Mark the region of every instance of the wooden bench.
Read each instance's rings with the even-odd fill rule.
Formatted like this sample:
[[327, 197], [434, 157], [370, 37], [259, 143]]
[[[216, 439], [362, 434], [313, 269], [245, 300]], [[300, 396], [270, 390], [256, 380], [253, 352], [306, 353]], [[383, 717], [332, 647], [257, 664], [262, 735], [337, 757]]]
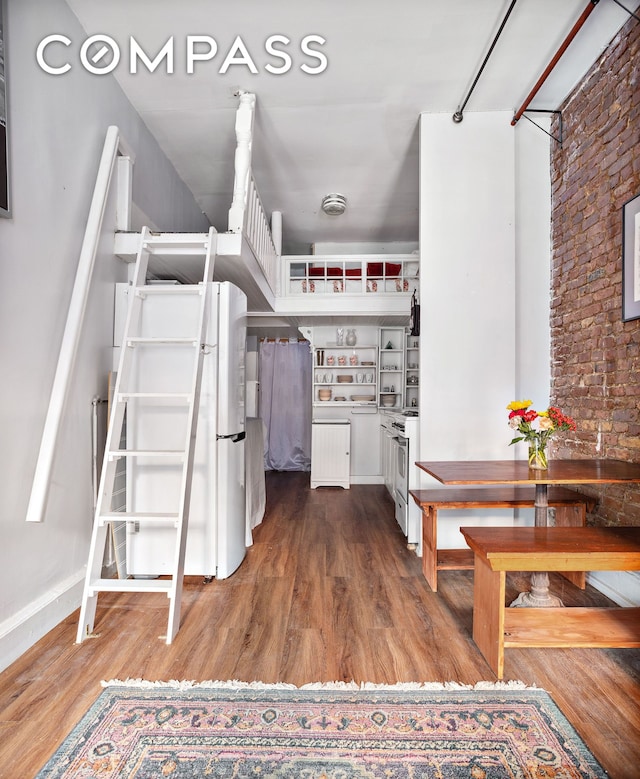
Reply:
[[505, 528], [493, 527], [466, 527], [460, 529], [473, 552], [475, 561], [474, 576], [473, 639], [498, 678], [503, 678], [505, 647], [640, 647], [640, 607], [509, 608], [505, 603], [506, 571], [612, 570], [627, 571], [640, 571], [640, 527], [586, 527], [580, 528], [548, 527]]
[[[535, 486], [490, 486], [479, 488], [446, 488], [411, 490], [414, 501], [422, 508], [422, 564], [423, 574], [433, 591], [437, 591], [437, 571], [442, 570], [473, 569], [473, 553], [468, 549], [437, 550], [438, 510], [469, 509], [531, 508], [535, 504]], [[586, 511], [593, 506], [594, 500], [575, 491], [562, 487], [550, 486], [548, 490], [548, 505], [556, 509], [556, 526], [584, 526], [586, 522]], [[567, 578], [579, 587], [585, 589], [585, 572], [566, 572]]]

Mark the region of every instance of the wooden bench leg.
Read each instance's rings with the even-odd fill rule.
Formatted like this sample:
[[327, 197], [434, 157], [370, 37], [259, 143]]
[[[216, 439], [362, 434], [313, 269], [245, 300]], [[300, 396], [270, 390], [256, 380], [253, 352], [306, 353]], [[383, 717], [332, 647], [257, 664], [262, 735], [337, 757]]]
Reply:
[[422, 558], [422, 567], [423, 575], [433, 591], [437, 592], [437, 509], [432, 506], [424, 508], [422, 512], [422, 531], [423, 535]]
[[[559, 506], [555, 508], [555, 525], [559, 527], [582, 527], [586, 525], [586, 508], [585, 504], [571, 506]], [[586, 587], [586, 572], [582, 571], [570, 571], [566, 572], [560, 572], [565, 578], [579, 588], [584, 590]]]
[[502, 571], [493, 572], [485, 560], [475, 555], [474, 580], [473, 637], [475, 643], [498, 678], [502, 679], [504, 671], [504, 622], [506, 573]]

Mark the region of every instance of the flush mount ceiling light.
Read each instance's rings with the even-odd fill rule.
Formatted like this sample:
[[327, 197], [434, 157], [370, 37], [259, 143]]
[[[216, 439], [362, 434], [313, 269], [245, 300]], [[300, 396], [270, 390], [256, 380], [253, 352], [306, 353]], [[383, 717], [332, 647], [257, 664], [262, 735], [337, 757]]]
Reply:
[[329, 215], [340, 215], [344, 213], [348, 201], [344, 195], [336, 193], [332, 193], [325, 196], [322, 200], [321, 207], [324, 212]]

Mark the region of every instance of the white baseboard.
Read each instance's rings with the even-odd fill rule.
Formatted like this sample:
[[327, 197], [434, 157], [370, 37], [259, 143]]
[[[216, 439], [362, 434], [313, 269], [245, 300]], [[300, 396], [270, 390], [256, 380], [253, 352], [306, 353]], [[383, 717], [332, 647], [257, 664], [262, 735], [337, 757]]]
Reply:
[[385, 479], [380, 475], [358, 474], [350, 474], [350, 484], [383, 484]]
[[627, 607], [640, 606], [640, 572], [609, 571], [588, 572], [587, 582], [620, 606]]
[[42, 597], [34, 601], [0, 624], [0, 671], [5, 669], [41, 638], [81, 605], [85, 573], [84, 568], [66, 579]]

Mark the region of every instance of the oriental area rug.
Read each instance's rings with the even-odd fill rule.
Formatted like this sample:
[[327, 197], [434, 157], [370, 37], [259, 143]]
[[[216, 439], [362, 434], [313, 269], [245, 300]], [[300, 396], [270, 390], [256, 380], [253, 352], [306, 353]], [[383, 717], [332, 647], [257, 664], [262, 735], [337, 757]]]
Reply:
[[341, 683], [295, 686], [232, 682], [111, 682], [36, 778], [64, 778], [189, 779], [277, 779], [482, 779], [607, 777], [605, 773], [546, 692], [517, 682], [481, 683], [472, 688], [454, 684], [404, 684], [390, 687]]

